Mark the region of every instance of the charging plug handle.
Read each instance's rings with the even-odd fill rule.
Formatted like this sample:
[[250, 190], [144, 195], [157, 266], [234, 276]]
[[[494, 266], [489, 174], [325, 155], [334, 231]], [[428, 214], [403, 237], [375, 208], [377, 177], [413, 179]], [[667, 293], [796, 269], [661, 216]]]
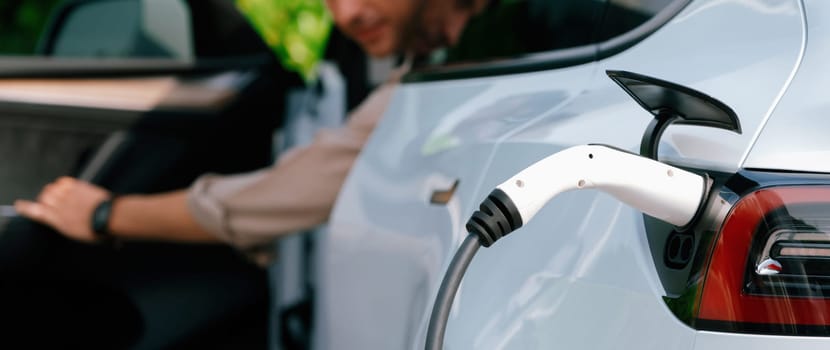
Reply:
[[467, 230], [478, 235], [481, 244], [486, 247], [530, 221], [543, 206], [559, 194], [570, 190], [598, 189], [651, 216], [679, 227], [687, 226], [694, 218], [703, 205], [708, 186], [705, 177], [655, 160], [605, 145], [582, 145], [569, 148], [542, 159], [521, 171], [497, 187], [483, 202], [467, 223]]

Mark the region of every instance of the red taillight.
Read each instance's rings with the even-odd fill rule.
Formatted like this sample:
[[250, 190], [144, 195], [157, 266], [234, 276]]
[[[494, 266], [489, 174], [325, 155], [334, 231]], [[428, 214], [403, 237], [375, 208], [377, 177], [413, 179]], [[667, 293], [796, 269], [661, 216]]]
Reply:
[[699, 329], [786, 334], [827, 335], [830, 322], [830, 186], [792, 186], [760, 189], [740, 199], [728, 215], [712, 250], [695, 322]]

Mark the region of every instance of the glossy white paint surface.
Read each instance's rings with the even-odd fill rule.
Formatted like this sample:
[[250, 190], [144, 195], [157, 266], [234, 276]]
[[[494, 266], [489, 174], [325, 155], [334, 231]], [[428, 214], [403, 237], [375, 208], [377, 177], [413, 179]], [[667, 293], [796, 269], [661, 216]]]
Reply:
[[830, 2], [819, 0], [805, 0], [808, 30], [806, 51], [802, 65], [790, 87], [750, 153], [744, 165], [749, 168], [776, 169], [815, 172], [830, 172], [830, 140], [827, 136], [827, 130], [830, 130], [830, 100], [826, 91], [830, 91], [830, 71], [827, 67], [827, 58], [830, 53], [830, 42], [826, 39], [830, 33]]
[[800, 350], [814, 350], [827, 349], [829, 345], [827, 338], [817, 337], [772, 336], [741, 334], [732, 334], [712, 332], [699, 332], [695, 345], [694, 350], [723, 349], [741, 349], [764, 350], [799, 349]]

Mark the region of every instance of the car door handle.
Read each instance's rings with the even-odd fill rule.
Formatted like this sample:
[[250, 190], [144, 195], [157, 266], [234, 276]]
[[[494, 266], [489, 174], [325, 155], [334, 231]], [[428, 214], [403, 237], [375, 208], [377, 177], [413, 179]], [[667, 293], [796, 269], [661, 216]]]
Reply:
[[430, 204], [446, 205], [452, 198], [460, 182], [457, 178], [453, 183], [449, 189], [443, 190], [436, 190], [432, 192], [430, 199]]

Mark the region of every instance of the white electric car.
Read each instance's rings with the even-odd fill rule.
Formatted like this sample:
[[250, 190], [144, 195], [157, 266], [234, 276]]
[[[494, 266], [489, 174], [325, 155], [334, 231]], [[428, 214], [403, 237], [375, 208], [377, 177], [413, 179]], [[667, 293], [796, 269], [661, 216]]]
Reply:
[[[445, 349], [830, 349], [830, 299], [824, 293], [830, 285], [830, 131], [828, 83], [830, 1], [816, 0], [581, 0], [577, 1], [529, 1], [529, 8], [554, 25], [558, 18], [570, 18], [567, 27], [539, 24], [525, 40], [558, 40], [553, 47], [542, 41], [525, 55], [504, 59], [496, 57], [422, 68], [408, 75], [347, 180], [329, 224], [330, 233], [318, 237], [315, 265], [314, 349], [423, 349], [437, 293], [452, 258], [468, 233], [465, 223], [495, 187], [538, 160], [572, 146], [600, 143], [643, 155], [702, 176], [707, 184], [702, 205], [691, 223], [680, 228], [652, 217], [598, 189], [565, 192], [549, 200], [530, 222], [488, 248], [481, 248], [462, 278], [449, 315], [444, 341]], [[620, 174], [637, 174], [636, 164], [618, 163]]]
[[[0, 57], [0, 277], [1, 343], [24, 341], [31, 347], [123, 348], [265, 348], [282, 348], [412, 350], [443, 343], [444, 349], [643, 349], [647, 350], [770, 349], [830, 349], [830, 227], [830, 96], [829, 41], [830, 2], [826, 0], [495, 0], [491, 6], [496, 15], [471, 23], [460, 45], [436, 55], [407, 75], [341, 191], [326, 233], [282, 239], [279, 263], [269, 277], [229, 248], [128, 242], [117, 250], [71, 242], [14, 214], [9, 205], [16, 199], [34, 197], [43, 184], [68, 173], [121, 193], [155, 193], [188, 186], [198, 174], [246, 172], [269, 164], [284, 93], [300, 79], [284, 72], [242, 15], [235, 14], [236, 0], [62, 0], [39, 44], [35, 57]], [[478, 249], [464, 274], [451, 261], [467, 239], [469, 218], [488, 247]], [[358, 49], [338, 39], [339, 69], [366, 75]], [[558, 160], [524, 178], [530, 165], [555, 153]], [[571, 179], [557, 195], [537, 190], [562, 182]], [[495, 191], [501, 184], [515, 208]], [[540, 209], [529, 221], [528, 201]]]

